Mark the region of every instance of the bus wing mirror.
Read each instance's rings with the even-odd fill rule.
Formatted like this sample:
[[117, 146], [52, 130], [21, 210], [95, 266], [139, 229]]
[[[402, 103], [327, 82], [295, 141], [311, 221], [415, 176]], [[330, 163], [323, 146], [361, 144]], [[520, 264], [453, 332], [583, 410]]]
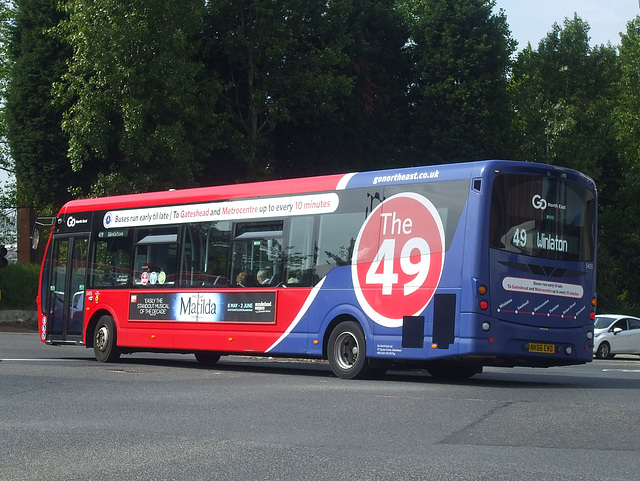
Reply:
[[31, 249], [35, 251], [38, 247], [39, 243], [39, 230], [35, 228], [34, 229], [31, 236]]
[[52, 227], [56, 224], [56, 217], [38, 217], [36, 219], [31, 237], [31, 248], [34, 250], [38, 248], [40, 235], [40, 230]]

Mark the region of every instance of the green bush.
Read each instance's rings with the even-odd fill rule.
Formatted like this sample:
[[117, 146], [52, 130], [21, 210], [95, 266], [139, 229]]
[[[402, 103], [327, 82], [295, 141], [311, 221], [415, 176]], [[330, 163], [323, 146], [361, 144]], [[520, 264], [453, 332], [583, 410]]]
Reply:
[[0, 288], [1, 294], [0, 305], [0, 309], [35, 309], [40, 269], [40, 266], [36, 264], [10, 263], [7, 267], [0, 269]]

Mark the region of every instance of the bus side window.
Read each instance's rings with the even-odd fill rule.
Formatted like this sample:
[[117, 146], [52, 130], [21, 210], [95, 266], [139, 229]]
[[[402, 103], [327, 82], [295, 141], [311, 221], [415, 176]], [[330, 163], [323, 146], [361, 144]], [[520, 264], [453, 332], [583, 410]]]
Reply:
[[318, 238], [317, 261], [315, 274], [320, 278], [324, 277], [329, 271], [335, 267], [350, 265], [353, 253], [354, 246], [359, 229], [363, 222], [363, 217], [362, 213], [346, 213], [342, 214], [321, 215]]
[[112, 232], [103, 231], [98, 233], [94, 243], [94, 246], [91, 258], [88, 285], [92, 287], [122, 287], [130, 285], [131, 275], [131, 268], [132, 232], [130, 229], [111, 231]]
[[289, 287], [309, 287], [315, 285], [316, 282], [314, 272], [314, 217], [297, 217], [291, 219], [289, 231], [289, 238], [285, 248], [285, 262], [284, 269], [283, 284]]
[[208, 287], [225, 287], [229, 285], [229, 281], [226, 275], [230, 248], [230, 223], [226, 221], [212, 223], [194, 224], [188, 226], [184, 229], [179, 276], [179, 285], [184, 286], [197, 287], [201, 286]]
[[231, 270], [234, 281], [234, 286], [243, 287], [243, 283], [237, 280], [239, 274], [244, 272], [248, 276], [255, 276], [258, 281], [258, 286], [271, 287], [281, 286], [283, 282], [283, 220], [273, 220], [266, 222], [249, 222], [236, 224], [232, 252], [232, 265]]
[[135, 247], [134, 268], [134, 284], [138, 286], [153, 286], [174, 285], [176, 280], [177, 250], [177, 226], [168, 228], [144, 229], [138, 230], [138, 240]]

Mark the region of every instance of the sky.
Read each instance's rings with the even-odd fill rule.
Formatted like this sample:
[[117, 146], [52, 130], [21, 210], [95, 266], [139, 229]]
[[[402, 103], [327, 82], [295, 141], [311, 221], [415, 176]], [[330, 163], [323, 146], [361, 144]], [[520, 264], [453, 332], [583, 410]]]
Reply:
[[565, 18], [573, 18], [575, 13], [590, 26], [589, 34], [591, 38], [591, 46], [605, 44], [620, 45], [620, 32], [626, 32], [628, 22], [640, 14], [639, 0], [496, 0], [496, 9], [504, 9], [513, 38], [518, 41], [518, 51], [524, 49], [529, 41], [536, 51], [540, 41], [550, 32], [554, 23], [558, 23], [562, 28]]

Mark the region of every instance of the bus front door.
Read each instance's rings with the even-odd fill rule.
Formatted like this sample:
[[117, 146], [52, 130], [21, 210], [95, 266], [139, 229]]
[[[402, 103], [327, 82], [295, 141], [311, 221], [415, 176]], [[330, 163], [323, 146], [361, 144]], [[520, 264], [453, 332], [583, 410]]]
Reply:
[[47, 340], [52, 343], [81, 342], [84, 325], [84, 315], [85, 281], [87, 268], [88, 250], [88, 235], [75, 235], [73, 236], [57, 236], [53, 238], [52, 257], [52, 269], [49, 290]]

